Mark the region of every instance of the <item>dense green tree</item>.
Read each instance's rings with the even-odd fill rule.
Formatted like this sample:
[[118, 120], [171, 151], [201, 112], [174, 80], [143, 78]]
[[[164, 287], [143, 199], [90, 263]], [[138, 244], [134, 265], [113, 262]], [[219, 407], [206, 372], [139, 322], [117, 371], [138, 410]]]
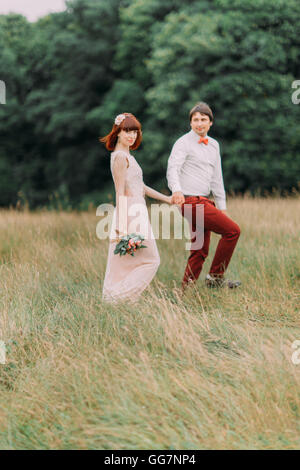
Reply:
[[[101, 187], [108, 175], [107, 169], [101, 162], [106, 152], [98, 145], [97, 138], [99, 124], [95, 119], [94, 109], [98, 107], [100, 101], [110, 87], [114, 79], [111, 63], [118, 34], [118, 10], [119, 0], [96, 2], [92, 0], [77, 0], [69, 3], [68, 12], [60, 14], [60, 22], [56, 20], [56, 14], [41, 20], [44, 24], [38, 24], [39, 30], [44, 29], [47, 36], [48, 50], [42, 69], [47, 68], [48, 57], [52, 58], [53, 79], [49, 81], [47, 88], [34, 90], [28, 98], [33, 119], [37, 122], [36, 131], [43, 136], [44, 140], [50, 143], [57, 163], [56, 168], [50, 163], [48, 170], [49, 179], [53, 178], [56, 188], [67, 194], [72, 201], [79, 202], [82, 195]], [[112, 23], [117, 26], [112, 29]]]
[[[33, 25], [20, 15], [2, 16], [0, 40], [2, 54], [0, 68], [0, 77], [7, 83], [8, 93], [7, 105], [1, 107], [1, 155], [2, 165], [7, 169], [2, 174], [6, 181], [6, 190], [0, 197], [0, 204], [15, 203], [19, 193], [33, 206], [47, 203], [50, 194], [56, 192], [59, 196], [78, 204], [84, 194], [101, 189], [104, 181], [109, 178], [107, 166], [102, 164], [107, 152], [98, 144], [99, 122], [95, 121], [93, 110], [98, 107], [102, 98], [109, 89], [115, 76], [111, 66], [118, 33], [118, 12], [119, 0], [109, 0], [98, 2], [91, 0], [76, 0], [68, 3], [68, 11], [46, 16]], [[8, 174], [12, 175], [8, 183]]]
[[[153, 150], [165, 167], [170, 147], [175, 138], [188, 128], [187, 115], [190, 108], [200, 99], [212, 104], [217, 119], [211, 133], [221, 140], [223, 155], [223, 163], [227, 187], [237, 190], [261, 188], [289, 188], [300, 181], [300, 133], [299, 110], [291, 101], [291, 83], [300, 75], [299, 64], [299, 37], [297, 27], [300, 15], [300, 4], [295, 0], [273, 2], [269, 0], [248, 0], [244, 2], [228, 0], [215, 0], [209, 9], [203, 8], [202, 2], [195, 2], [191, 6], [169, 15], [161, 28], [153, 38], [151, 57], [148, 62], [148, 68], [152, 73], [154, 85], [147, 93], [150, 115], [155, 116], [155, 132], [151, 139], [155, 140], [155, 135], [159, 136], [160, 148], [154, 143]], [[147, 147], [151, 148], [150, 138]], [[163, 128], [165, 138], [161, 137]]]
[[47, 204], [54, 193], [68, 204], [79, 206], [84, 201], [102, 202], [104, 194], [112, 188], [108, 152], [96, 139], [109, 131], [116, 114], [126, 111], [135, 113], [143, 125], [144, 141], [137, 155], [142, 164], [146, 183], [166, 190], [166, 164], [173, 142], [189, 129], [188, 110], [200, 99], [211, 104], [216, 118], [210, 134], [220, 140], [226, 188], [240, 191], [277, 188], [289, 190], [300, 181], [300, 151], [299, 106], [292, 103], [292, 81], [300, 79], [299, 34], [300, 5], [297, 0], [164, 0], [69, 0], [65, 12], [48, 15], [33, 24], [20, 15], [0, 15], [0, 79], [6, 82], [8, 102], [0, 107], [0, 205], [16, 204], [19, 198], [27, 199], [31, 207]]
[[[0, 199], [0, 205], [15, 204], [18, 197], [17, 193], [21, 190], [24, 164], [26, 163], [27, 171], [33, 173], [35, 165], [34, 156], [30, 150], [30, 146], [28, 134], [29, 130], [24, 107], [26, 96], [32, 85], [32, 78], [27, 74], [28, 66], [27, 60], [33, 36], [32, 26], [20, 15], [0, 15], [0, 76], [6, 86], [6, 104], [0, 106], [0, 186], [1, 190]], [[31, 184], [35, 185], [32, 179]]]

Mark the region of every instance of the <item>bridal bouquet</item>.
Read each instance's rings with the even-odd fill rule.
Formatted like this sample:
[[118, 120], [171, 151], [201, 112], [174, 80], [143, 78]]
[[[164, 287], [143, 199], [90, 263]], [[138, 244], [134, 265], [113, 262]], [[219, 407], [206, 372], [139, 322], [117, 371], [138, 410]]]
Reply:
[[144, 237], [140, 235], [134, 233], [129, 235], [123, 236], [117, 245], [114, 251], [114, 254], [120, 254], [120, 256], [125, 256], [123, 255], [129, 254], [134, 257], [134, 252], [141, 248], [145, 248], [148, 246], [143, 245]]

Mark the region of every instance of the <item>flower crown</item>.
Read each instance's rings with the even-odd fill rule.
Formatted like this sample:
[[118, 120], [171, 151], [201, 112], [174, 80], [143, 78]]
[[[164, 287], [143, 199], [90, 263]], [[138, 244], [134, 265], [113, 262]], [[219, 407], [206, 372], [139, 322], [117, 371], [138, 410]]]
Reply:
[[120, 125], [121, 123], [126, 117], [124, 114], [118, 114], [120, 115], [116, 116], [114, 123], [117, 125]]

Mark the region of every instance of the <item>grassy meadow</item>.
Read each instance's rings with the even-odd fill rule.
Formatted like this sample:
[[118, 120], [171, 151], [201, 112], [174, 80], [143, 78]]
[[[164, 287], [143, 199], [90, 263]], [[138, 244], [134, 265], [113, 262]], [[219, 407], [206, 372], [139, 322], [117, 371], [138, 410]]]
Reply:
[[242, 233], [228, 271], [228, 277], [241, 279], [243, 285], [237, 290], [208, 290], [203, 283], [219, 237], [213, 234], [209, 258], [196, 285], [181, 299], [179, 289], [188, 254], [182, 240], [157, 240], [161, 261], [157, 276], [135, 306], [124, 303], [114, 306], [102, 303], [101, 294], [109, 242], [96, 237], [96, 209], [85, 212], [28, 211], [0, 210], [0, 266], [1, 280], [0, 339], [6, 343], [6, 363], [0, 366], [0, 449], [300, 449], [300, 366], [292, 362], [292, 342], [300, 339], [299, 287], [300, 283], [300, 198], [237, 198], [228, 200], [228, 212], [241, 227]]

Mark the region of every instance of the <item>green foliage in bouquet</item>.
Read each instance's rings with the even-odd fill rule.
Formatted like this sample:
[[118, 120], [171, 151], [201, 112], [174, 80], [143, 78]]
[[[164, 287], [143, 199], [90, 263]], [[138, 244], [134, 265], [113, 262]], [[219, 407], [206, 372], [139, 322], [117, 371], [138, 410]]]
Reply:
[[134, 252], [141, 248], [145, 248], [148, 246], [144, 245], [143, 246], [144, 237], [140, 235], [133, 233], [134, 234], [129, 234], [121, 238], [120, 242], [116, 245], [116, 247], [114, 251], [114, 254], [120, 254], [120, 256], [125, 256], [123, 255], [129, 254], [134, 257]]

